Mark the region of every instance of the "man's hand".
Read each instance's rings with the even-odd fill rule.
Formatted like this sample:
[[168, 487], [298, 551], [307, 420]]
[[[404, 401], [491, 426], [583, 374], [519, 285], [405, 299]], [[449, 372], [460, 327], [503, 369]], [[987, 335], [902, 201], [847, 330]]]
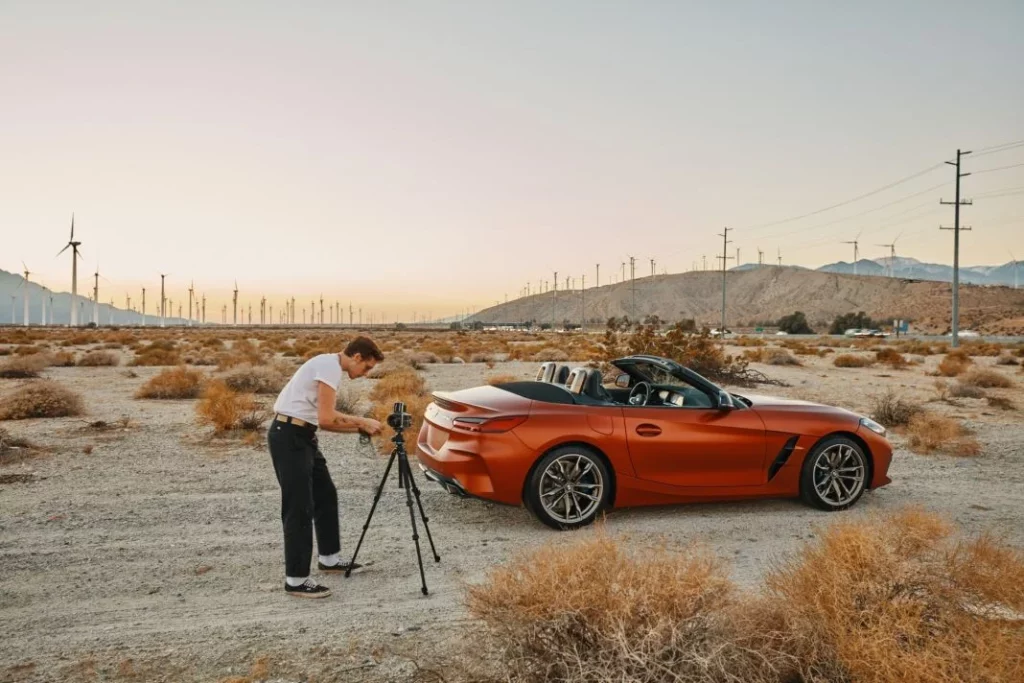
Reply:
[[369, 418], [364, 418], [360, 427], [360, 431], [364, 432], [371, 436], [374, 436], [380, 434], [382, 430], [382, 425], [379, 421]]

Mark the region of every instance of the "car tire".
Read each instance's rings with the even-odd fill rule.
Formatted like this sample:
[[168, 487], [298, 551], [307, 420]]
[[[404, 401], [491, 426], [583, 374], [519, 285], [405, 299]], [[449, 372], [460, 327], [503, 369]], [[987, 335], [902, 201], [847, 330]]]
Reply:
[[607, 508], [611, 493], [611, 478], [610, 473], [602, 458], [593, 450], [584, 446], [567, 445], [556, 448], [544, 455], [532, 470], [525, 487], [524, 502], [526, 508], [544, 524], [558, 530], [569, 530], [589, 525]]
[[838, 511], [847, 509], [856, 503], [868, 487], [870, 470], [868, 459], [863, 447], [857, 442], [847, 437], [838, 435], [824, 439], [815, 446], [804, 460], [801, 471], [800, 486], [800, 498], [809, 505], [825, 511]]

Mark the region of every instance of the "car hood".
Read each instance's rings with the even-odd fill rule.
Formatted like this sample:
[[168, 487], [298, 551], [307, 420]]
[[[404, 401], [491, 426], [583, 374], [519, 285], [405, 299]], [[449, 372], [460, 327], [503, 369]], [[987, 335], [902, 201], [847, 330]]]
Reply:
[[781, 429], [785, 431], [786, 421], [796, 418], [809, 418], [823, 425], [845, 424], [855, 429], [859, 424], [860, 416], [846, 409], [800, 400], [758, 395], [741, 394], [752, 403], [752, 407], [764, 420], [768, 429]]

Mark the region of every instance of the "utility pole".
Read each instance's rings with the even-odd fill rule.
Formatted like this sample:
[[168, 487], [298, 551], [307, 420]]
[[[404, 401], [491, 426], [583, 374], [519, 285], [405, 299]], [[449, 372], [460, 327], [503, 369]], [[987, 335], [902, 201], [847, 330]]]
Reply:
[[351, 302], [350, 301], [349, 312], [349, 325], [351, 326], [353, 323], [353, 307]]
[[635, 257], [630, 256], [631, 286], [631, 317], [635, 323], [636, 320], [636, 312], [635, 289]]
[[142, 290], [141, 303], [141, 314], [142, 312], [141, 324], [143, 327], [146, 326], [146, 318], [145, 295], [146, 290], [143, 286]]
[[586, 332], [586, 322], [585, 299], [585, 273], [581, 277], [581, 308], [582, 314], [581, 327], [581, 331]]
[[763, 260], [764, 252], [759, 248], [757, 249], [758, 253], [758, 268], [764, 267], [763, 266]]
[[955, 202], [948, 202], [940, 200], [940, 204], [947, 205], [954, 204], [954, 227], [939, 227], [944, 230], [952, 230], [954, 234], [954, 249], [952, 295], [952, 348], [959, 347], [959, 239], [960, 231], [971, 230], [971, 227], [960, 227], [960, 205], [972, 205], [972, 200], [961, 200], [961, 186], [960, 179], [971, 174], [969, 173], [961, 173], [961, 157], [972, 152], [958, 149], [955, 163], [947, 160], [945, 163], [956, 167]]
[[651, 272], [652, 282], [655, 277], [655, 259], [651, 258], [650, 260]]
[[555, 271], [553, 279], [552, 300], [552, 332], [556, 329], [555, 325], [556, 315], [557, 286], [558, 278], [557, 270]]
[[860, 233], [855, 240], [851, 241], [844, 241], [843, 244], [853, 244], [854, 248], [853, 275], [857, 275], [857, 265], [859, 258], [859, 242]]
[[206, 298], [204, 293], [202, 296], [201, 320], [201, 322], [204, 326], [206, 323]]
[[778, 248], [778, 266], [781, 267], [782, 265], [781, 252], [781, 248]]
[[723, 286], [722, 299], [722, 308], [721, 327], [719, 328], [720, 338], [724, 346], [725, 342], [726, 326], [726, 291], [727, 269], [727, 261], [731, 259], [727, 254], [728, 244], [732, 241], [727, 239], [729, 228], [725, 227], [722, 233], [718, 234], [723, 238], [723, 254], [719, 257], [722, 262], [722, 282]]
[[165, 309], [166, 305], [165, 290], [165, 280], [166, 274], [161, 274], [161, 293], [160, 318], [161, 316], [160, 326], [161, 328], [165, 327], [165, 323], [166, 313]]
[[600, 269], [600, 264], [596, 264], [596, 272], [595, 285], [596, 287], [600, 287], [600, 275], [599, 277]]
[[189, 290], [189, 298], [188, 321], [188, 326], [192, 327], [193, 313], [194, 284], [194, 281], [191, 280]]

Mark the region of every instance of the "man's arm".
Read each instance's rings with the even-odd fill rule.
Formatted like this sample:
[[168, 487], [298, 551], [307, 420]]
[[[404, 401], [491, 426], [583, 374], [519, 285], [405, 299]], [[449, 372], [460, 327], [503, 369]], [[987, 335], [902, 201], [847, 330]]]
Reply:
[[381, 426], [378, 421], [344, 414], [339, 412], [335, 409], [337, 391], [324, 382], [318, 382], [318, 415], [319, 427], [327, 431], [346, 433], [353, 433], [359, 431], [364, 431], [371, 434], [379, 433]]

